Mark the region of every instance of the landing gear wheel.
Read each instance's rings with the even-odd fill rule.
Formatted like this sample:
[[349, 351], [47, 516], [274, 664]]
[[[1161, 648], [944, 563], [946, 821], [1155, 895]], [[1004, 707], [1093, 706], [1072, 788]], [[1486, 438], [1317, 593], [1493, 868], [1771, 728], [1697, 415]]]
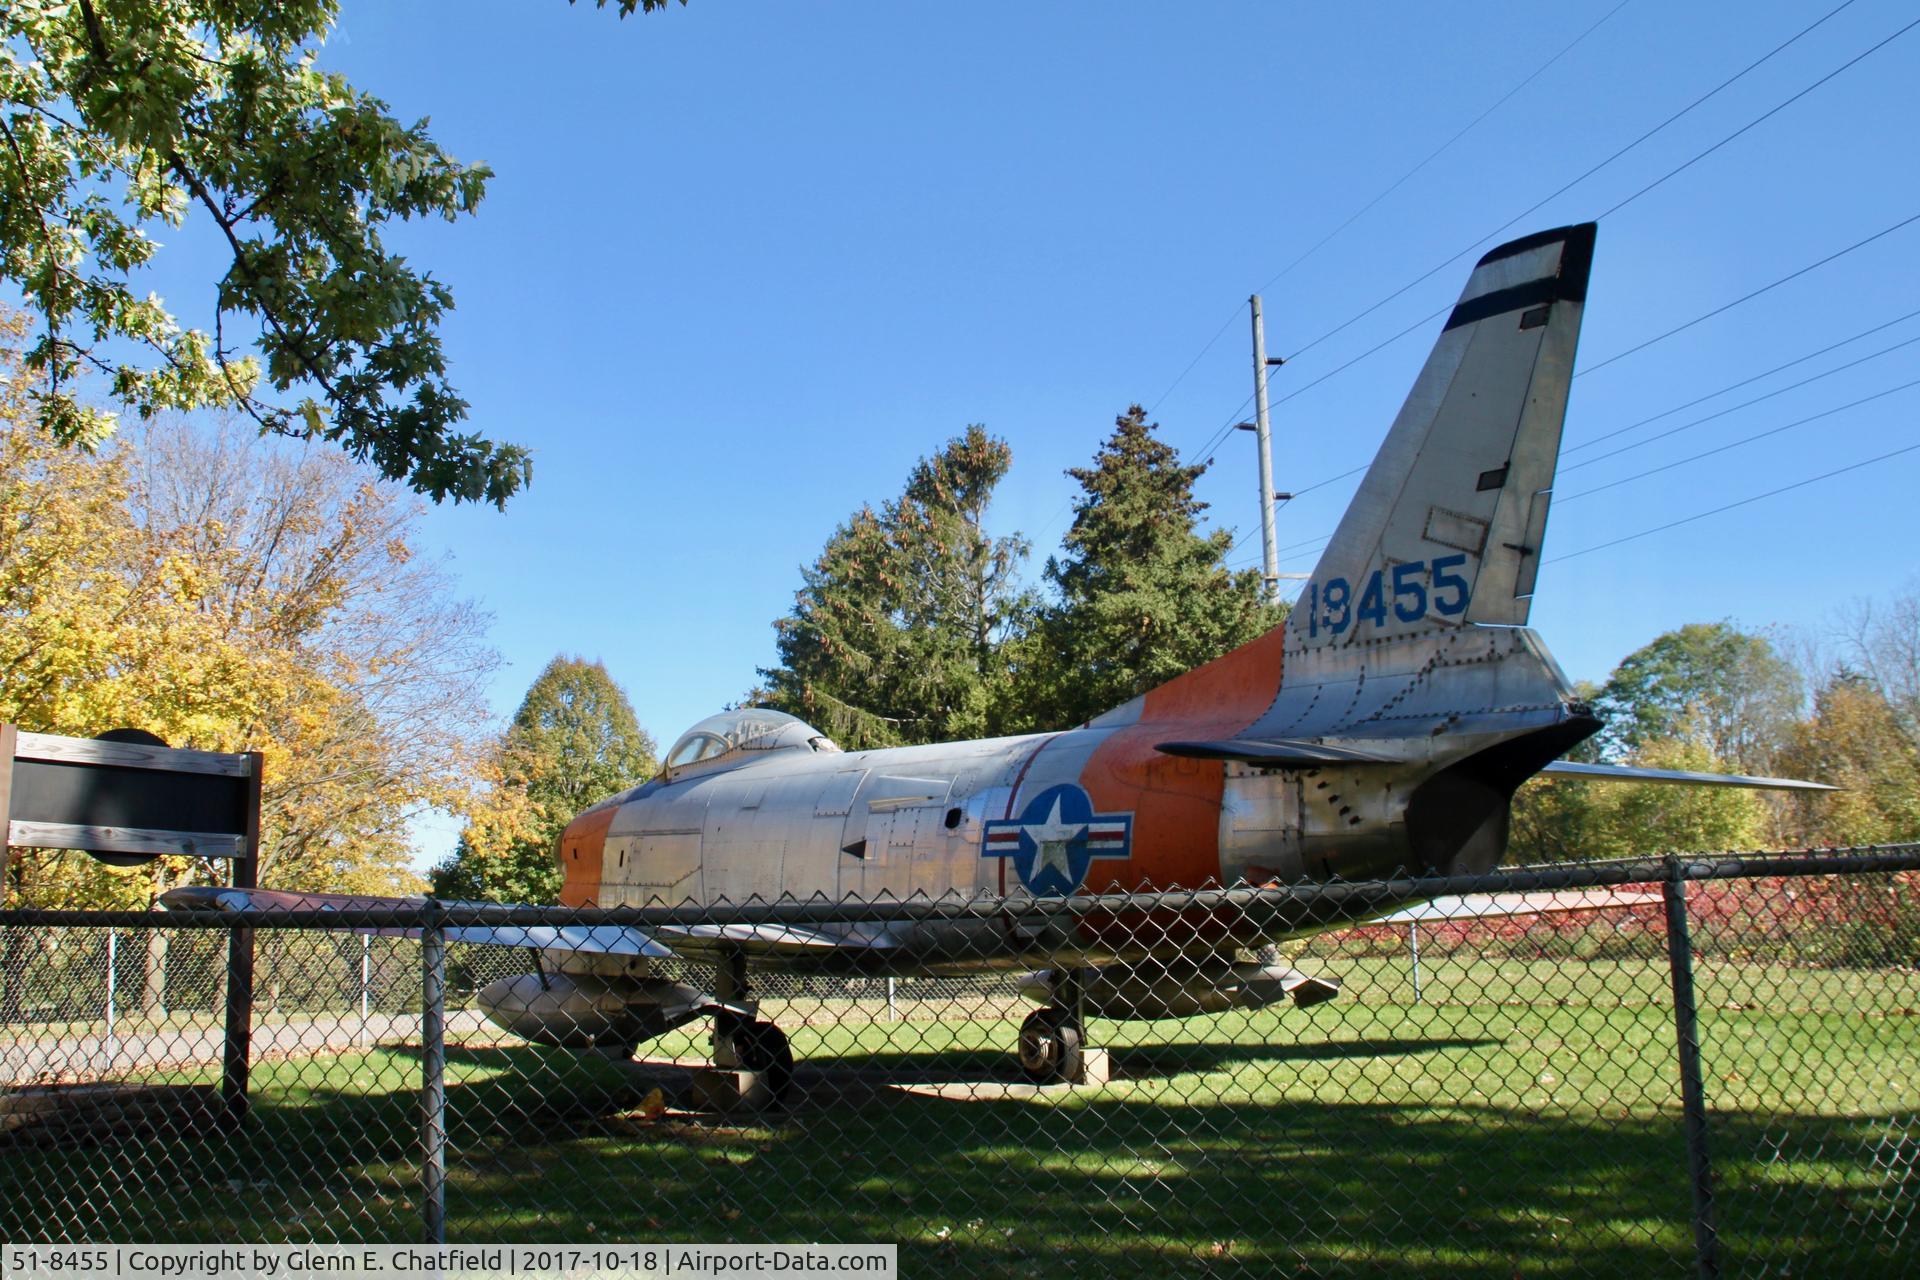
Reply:
[[769, 1091], [776, 1098], [784, 1096], [791, 1082], [793, 1071], [793, 1059], [788, 1039], [778, 1026], [770, 1022], [753, 1021], [740, 1023], [731, 1033], [734, 1054], [742, 1069], [762, 1075]]
[[1018, 1056], [1022, 1069], [1029, 1079], [1039, 1084], [1060, 1083], [1078, 1078], [1082, 1072], [1084, 1037], [1082, 1029], [1067, 1009], [1049, 1007], [1030, 1014], [1023, 1022], [1018, 1041]]

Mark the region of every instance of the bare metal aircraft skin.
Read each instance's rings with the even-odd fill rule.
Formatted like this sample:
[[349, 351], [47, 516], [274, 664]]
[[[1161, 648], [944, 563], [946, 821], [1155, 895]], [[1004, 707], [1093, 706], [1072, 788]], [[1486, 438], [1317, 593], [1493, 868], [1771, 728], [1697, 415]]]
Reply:
[[[748, 708], [701, 722], [675, 743], [658, 778], [580, 814], [559, 840], [563, 904], [585, 906], [1000, 895], [1051, 898], [1081, 893], [1487, 871], [1503, 858], [1514, 789], [1541, 770], [1757, 786], [1791, 783], [1555, 764], [1599, 727], [1535, 633], [1528, 628], [1596, 233], [1589, 223], [1515, 239], [1481, 258], [1342, 522], [1283, 627], [1079, 727], [1056, 733], [848, 753], [793, 716]], [[1141, 932], [1138, 920], [1106, 919], [1025, 931], [1002, 920], [695, 927], [543, 938], [541, 973], [492, 985], [481, 1000], [495, 1021], [536, 1041], [626, 1046], [704, 1013], [714, 1013], [722, 1060], [790, 1063], [778, 1030], [755, 1020], [743, 988], [745, 964], [923, 973], [1047, 965], [1025, 984], [1046, 1005], [1021, 1031], [1021, 1060], [1038, 1079], [1073, 1074], [1085, 1015], [1160, 1017], [1331, 997], [1336, 984], [1237, 954], [1329, 922], [1298, 920], [1250, 937], [1226, 919], [1198, 918]], [[700, 993], [658, 976], [658, 962], [674, 955], [721, 961], [721, 991]], [[238, 906], [269, 907], [268, 894], [205, 890]]]

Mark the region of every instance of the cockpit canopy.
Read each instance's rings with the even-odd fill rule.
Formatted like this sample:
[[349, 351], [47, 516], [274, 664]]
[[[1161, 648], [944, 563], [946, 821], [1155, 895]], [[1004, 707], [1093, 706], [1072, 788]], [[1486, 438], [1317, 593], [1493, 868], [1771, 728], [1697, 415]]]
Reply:
[[673, 774], [692, 766], [709, 764], [749, 751], [809, 750], [816, 752], [839, 752], [840, 748], [816, 729], [797, 718], [777, 711], [755, 708], [743, 708], [710, 716], [691, 727], [677, 740], [667, 754], [664, 768]]

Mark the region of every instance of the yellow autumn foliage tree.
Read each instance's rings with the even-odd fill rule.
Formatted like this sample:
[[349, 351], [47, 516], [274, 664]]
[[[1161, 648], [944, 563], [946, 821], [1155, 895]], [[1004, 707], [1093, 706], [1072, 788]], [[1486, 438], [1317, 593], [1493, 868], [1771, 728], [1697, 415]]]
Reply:
[[1813, 716], [1797, 726], [1782, 755], [1784, 770], [1798, 777], [1817, 779], [1840, 788], [1832, 793], [1798, 793], [1790, 797], [1788, 811], [1792, 843], [1810, 846], [1833, 846], [1899, 842], [1920, 839], [1920, 749], [1903, 730], [1898, 713], [1876, 683], [1856, 673], [1840, 673], [1816, 694]]
[[[173, 421], [125, 434], [109, 452], [91, 456], [57, 445], [38, 422], [16, 357], [21, 325], [0, 320], [0, 547], [0, 717], [30, 730], [84, 736], [120, 726], [148, 729], [175, 745], [215, 750], [262, 750], [266, 759], [260, 881], [276, 887], [394, 892], [421, 887], [409, 868], [408, 819], [425, 805], [466, 809], [472, 760], [486, 727], [483, 683], [497, 660], [484, 641], [485, 618], [454, 595], [443, 566], [416, 553], [417, 503], [338, 454], [270, 443], [237, 426]], [[144, 905], [167, 885], [210, 878], [215, 869], [185, 859], [166, 859], [120, 875], [81, 854], [16, 849], [8, 877], [12, 902], [46, 906]]]
[[[1512, 861], [1529, 863], [1643, 857], [1667, 853], [1747, 849], [1761, 846], [1767, 826], [1768, 808], [1756, 792], [1738, 788], [1673, 786], [1640, 782], [1592, 781], [1543, 775], [1524, 783], [1515, 798], [1510, 854]], [[1625, 762], [1647, 768], [1710, 773], [1731, 772], [1698, 735], [1688, 734], [1650, 742]]]

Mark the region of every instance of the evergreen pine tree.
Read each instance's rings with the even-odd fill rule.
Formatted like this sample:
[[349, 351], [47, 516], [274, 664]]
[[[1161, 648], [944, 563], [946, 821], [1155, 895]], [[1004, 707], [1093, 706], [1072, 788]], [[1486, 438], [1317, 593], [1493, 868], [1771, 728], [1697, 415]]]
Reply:
[[1206, 507], [1192, 492], [1207, 464], [1181, 465], [1174, 450], [1158, 438], [1142, 407], [1135, 405], [1115, 419], [1115, 428], [1088, 467], [1068, 469], [1082, 489], [1061, 555], [1049, 559], [1045, 573], [1058, 595], [1023, 648], [1008, 722], [1034, 728], [1063, 728], [1090, 718], [1255, 638], [1284, 620], [1285, 609], [1264, 603], [1257, 571], [1230, 572], [1223, 563], [1233, 539], [1224, 529], [1202, 537], [1196, 526]]
[[866, 506], [837, 529], [804, 577], [793, 611], [775, 623], [779, 665], [760, 673], [766, 683], [755, 700], [806, 719], [852, 750], [993, 733], [999, 688], [1006, 680], [1002, 646], [1021, 629], [1033, 606], [1014, 578], [1027, 544], [1016, 535], [994, 538], [983, 526], [994, 490], [1011, 465], [1011, 449], [976, 424], [915, 466], [901, 496], [876, 511]]

